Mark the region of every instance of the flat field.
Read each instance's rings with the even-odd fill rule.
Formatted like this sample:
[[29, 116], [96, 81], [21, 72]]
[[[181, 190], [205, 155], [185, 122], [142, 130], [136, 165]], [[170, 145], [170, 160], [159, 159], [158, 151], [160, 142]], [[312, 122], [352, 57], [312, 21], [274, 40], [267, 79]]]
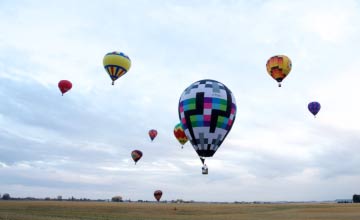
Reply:
[[324, 220], [360, 220], [360, 204], [261, 204], [201, 204], [197, 203], [187, 204], [141, 203], [79, 202], [53, 201], [0, 201], [0, 219], [3, 220], [85, 220], [138, 220], [142, 219], [151, 220], [163, 220], [167, 219], [178, 220], [213, 220], [217, 219], [222, 220]]

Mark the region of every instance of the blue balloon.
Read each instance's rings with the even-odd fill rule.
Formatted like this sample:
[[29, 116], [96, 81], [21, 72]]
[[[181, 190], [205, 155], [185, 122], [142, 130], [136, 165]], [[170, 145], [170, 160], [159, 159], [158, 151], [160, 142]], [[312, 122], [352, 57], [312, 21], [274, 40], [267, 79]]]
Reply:
[[319, 111], [320, 111], [321, 107], [320, 103], [315, 101], [314, 102], [310, 102], [308, 105], [308, 108], [311, 113], [315, 116], [316, 116]]

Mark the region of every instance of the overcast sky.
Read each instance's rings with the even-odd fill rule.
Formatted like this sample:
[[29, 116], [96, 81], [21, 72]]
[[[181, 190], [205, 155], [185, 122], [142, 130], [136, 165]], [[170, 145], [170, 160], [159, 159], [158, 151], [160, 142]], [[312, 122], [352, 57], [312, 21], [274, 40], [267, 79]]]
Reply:
[[[163, 191], [163, 200], [179, 199], [203, 201], [217, 201], [332, 200], [342, 198], [351, 198], [354, 193], [360, 193], [360, 75], [358, 66], [360, 62], [360, 1], [312, 1], [155, 1], [0, 1], [0, 194], [7, 193], [15, 197], [79, 197], [108, 199], [117, 194], [133, 200], [143, 199], [154, 200], [153, 191], [159, 189]], [[183, 90], [192, 83], [202, 79], [213, 79], [224, 83], [234, 94], [237, 104], [237, 117], [230, 133], [214, 156], [208, 159], [209, 175], [201, 175], [201, 163], [190, 142], [182, 149], [173, 134], [173, 128], [178, 122], [178, 101]], [[114, 50], [125, 52], [133, 62], [129, 72], [117, 80], [114, 86], [102, 65], [103, 55]], [[278, 54], [287, 55], [292, 60], [293, 68], [280, 89], [266, 71], [265, 65], [268, 58]], [[73, 82], [73, 89], [62, 97], [56, 84], [64, 78]], [[307, 111], [307, 103], [317, 100], [322, 107], [316, 119]], [[135, 148], [145, 153], [136, 166], [129, 155]], [[158, 130], [158, 137], [151, 143], [147, 133], [152, 127]]]

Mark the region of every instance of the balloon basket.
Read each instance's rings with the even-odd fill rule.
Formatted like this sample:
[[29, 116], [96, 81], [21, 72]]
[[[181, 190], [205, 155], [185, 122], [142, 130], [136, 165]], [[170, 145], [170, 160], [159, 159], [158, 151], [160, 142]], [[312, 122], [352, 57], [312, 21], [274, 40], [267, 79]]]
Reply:
[[202, 173], [203, 175], [207, 175], [208, 173], [208, 168], [206, 167], [202, 167]]

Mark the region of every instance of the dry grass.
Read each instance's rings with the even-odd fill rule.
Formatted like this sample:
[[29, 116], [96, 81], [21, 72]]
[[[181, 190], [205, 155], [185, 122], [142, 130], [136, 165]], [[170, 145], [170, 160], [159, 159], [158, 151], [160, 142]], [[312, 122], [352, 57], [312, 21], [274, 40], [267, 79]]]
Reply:
[[209, 220], [213, 220], [217, 219], [222, 220], [314, 220], [360, 220], [360, 204], [255, 204], [189, 204], [123, 203], [106, 203], [84, 202], [43, 202], [38, 201], [34, 202], [26, 201], [2, 201], [0, 204], [0, 220], [81, 220], [79, 219], [88, 220], [138, 220], [136, 219], [159, 220], [171, 219], [174, 220], [199, 220], [204, 219]]

